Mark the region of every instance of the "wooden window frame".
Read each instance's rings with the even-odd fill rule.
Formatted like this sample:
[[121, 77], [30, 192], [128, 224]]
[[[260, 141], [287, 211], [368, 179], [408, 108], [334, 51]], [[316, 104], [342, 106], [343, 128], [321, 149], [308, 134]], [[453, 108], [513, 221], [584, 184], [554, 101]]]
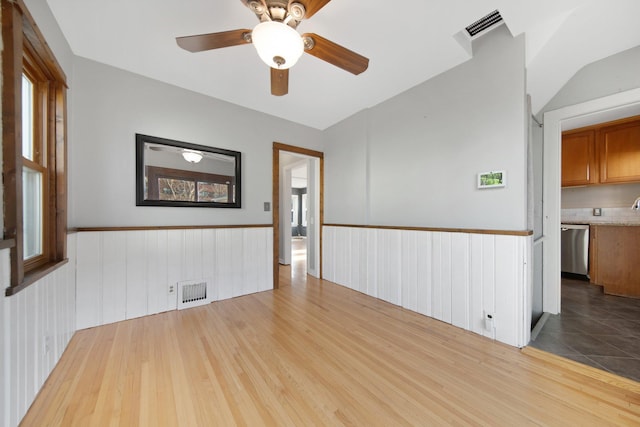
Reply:
[[[66, 77], [22, 0], [1, 0], [2, 14], [2, 101], [3, 163], [2, 168], [4, 187], [4, 239], [12, 239], [15, 243], [10, 250], [11, 266], [10, 285], [5, 292], [7, 296], [13, 295], [65, 263], [66, 259], [67, 182], [66, 165]], [[23, 231], [23, 198], [22, 167], [27, 164], [34, 166], [22, 158], [22, 75], [25, 70], [27, 75], [34, 78], [34, 92], [39, 95], [37, 112], [34, 123], [35, 133], [41, 144], [36, 162], [43, 171], [43, 256], [25, 262], [23, 255], [24, 240]]]
[[51, 95], [49, 88], [49, 79], [37, 63], [36, 58], [27, 45], [23, 53], [23, 73], [33, 82], [34, 96], [34, 127], [33, 131], [34, 145], [34, 156], [33, 160], [22, 158], [22, 167], [27, 167], [42, 174], [42, 250], [41, 254], [28, 260], [23, 260], [23, 267], [25, 272], [30, 272], [48, 263], [51, 258], [52, 251], [50, 230], [51, 226], [47, 220], [49, 216], [50, 182], [48, 178], [50, 174], [48, 152], [48, 135], [50, 131], [46, 125], [50, 107], [49, 102]]

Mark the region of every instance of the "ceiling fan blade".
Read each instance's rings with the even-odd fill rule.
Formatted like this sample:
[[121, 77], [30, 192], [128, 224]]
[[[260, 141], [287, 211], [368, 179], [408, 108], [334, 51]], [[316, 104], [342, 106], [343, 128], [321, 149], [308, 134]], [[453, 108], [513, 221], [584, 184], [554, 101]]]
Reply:
[[245, 29], [236, 30], [214, 33], [181, 37], [177, 37], [176, 40], [177, 44], [182, 48], [191, 52], [197, 52], [245, 44], [251, 43], [244, 38], [244, 34], [251, 34], [251, 30]]
[[304, 1], [296, 0], [291, 1], [297, 1], [305, 5], [306, 13], [303, 18], [308, 19], [321, 9], [327, 4], [328, 4], [330, 0], [302, 0]]
[[279, 69], [271, 68], [271, 94], [277, 96], [282, 96], [288, 94], [289, 69]]
[[357, 75], [365, 71], [368, 67], [369, 59], [345, 48], [318, 35], [313, 33], [306, 33], [302, 35], [305, 42], [305, 52], [345, 70], [353, 74]]

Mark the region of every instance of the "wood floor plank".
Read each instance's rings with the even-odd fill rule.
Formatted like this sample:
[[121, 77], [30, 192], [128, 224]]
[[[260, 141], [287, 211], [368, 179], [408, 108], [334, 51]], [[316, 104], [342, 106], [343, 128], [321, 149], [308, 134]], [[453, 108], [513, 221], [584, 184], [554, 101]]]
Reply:
[[468, 425], [504, 426], [525, 425], [640, 425], [640, 384], [539, 352], [522, 351], [339, 286], [303, 276], [297, 270], [293, 281], [287, 269], [279, 289], [227, 300], [192, 309], [174, 311], [77, 332], [63, 356], [22, 422], [26, 426], [55, 425], [67, 426], [110, 425], [173, 426], [346, 425], [363, 426]]

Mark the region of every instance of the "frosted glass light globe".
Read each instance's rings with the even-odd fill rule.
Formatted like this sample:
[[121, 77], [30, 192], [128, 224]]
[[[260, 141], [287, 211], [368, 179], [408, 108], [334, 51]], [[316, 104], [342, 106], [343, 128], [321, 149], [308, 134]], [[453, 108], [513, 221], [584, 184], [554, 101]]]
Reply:
[[200, 162], [203, 156], [201, 152], [194, 150], [189, 150], [185, 149], [182, 153], [183, 158], [188, 162], [192, 163], [196, 163]]
[[252, 41], [260, 57], [268, 66], [278, 69], [287, 69], [293, 66], [298, 61], [304, 50], [304, 45], [300, 34], [294, 29], [288, 25], [280, 22], [270, 21], [259, 23], [253, 30], [252, 35]]

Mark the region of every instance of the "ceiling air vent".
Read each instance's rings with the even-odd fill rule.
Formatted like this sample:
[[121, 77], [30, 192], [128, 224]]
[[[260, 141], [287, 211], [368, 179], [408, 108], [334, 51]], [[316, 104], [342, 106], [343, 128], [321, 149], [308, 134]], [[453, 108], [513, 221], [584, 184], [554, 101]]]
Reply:
[[473, 23], [465, 28], [469, 36], [473, 37], [487, 29], [501, 22], [502, 18], [498, 10], [496, 10], [478, 20]]

